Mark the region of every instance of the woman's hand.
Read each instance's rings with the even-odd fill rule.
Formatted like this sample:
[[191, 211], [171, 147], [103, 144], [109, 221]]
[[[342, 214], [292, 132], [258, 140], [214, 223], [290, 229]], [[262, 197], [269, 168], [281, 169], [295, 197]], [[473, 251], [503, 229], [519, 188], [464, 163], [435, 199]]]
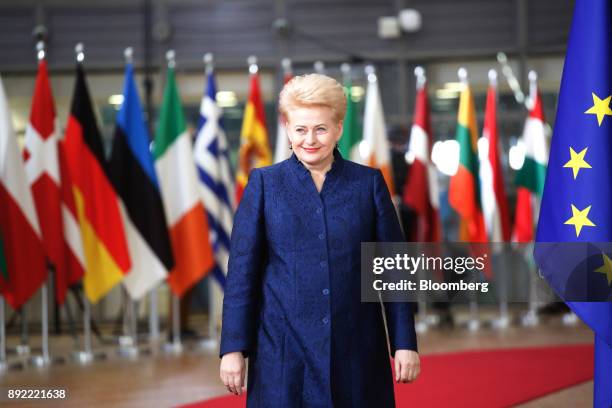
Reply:
[[236, 395], [242, 395], [245, 375], [246, 369], [245, 360], [242, 352], [232, 352], [223, 355], [220, 365], [220, 378], [228, 390], [230, 392]]
[[395, 381], [403, 383], [414, 381], [418, 376], [420, 372], [420, 361], [418, 353], [412, 350], [396, 350], [394, 358], [395, 366]]

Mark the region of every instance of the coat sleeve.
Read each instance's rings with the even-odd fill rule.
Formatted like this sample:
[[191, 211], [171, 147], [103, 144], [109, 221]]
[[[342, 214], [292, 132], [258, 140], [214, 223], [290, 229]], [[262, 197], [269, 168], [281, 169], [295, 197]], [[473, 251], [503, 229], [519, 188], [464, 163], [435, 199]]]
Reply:
[[220, 356], [231, 352], [240, 351], [247, 357], [253, 351], [258, 308], [259, 304], [261, 275], [266, 251], [264, 210], [263, 203], [263, 183], [261, 171], [255, 168], [251, 172], [241, 200], [235, 215], [231, 238], [227, 277], [223, 304], [222, 325], [220, 347]]
[[[417, 351], [417, 344], [414, 320], [414, 313], [415, 305], [411, 302], [385, 302], [384, 307], [392, 355], [399, 349], [405, 349]], [[376, 242], [404, 242], [405, 239], [400, 226], [398, 218], [387, 187], [382, 174], [380, 170], [376, 170], [374, 185], [374, 199], [376, 207]]]

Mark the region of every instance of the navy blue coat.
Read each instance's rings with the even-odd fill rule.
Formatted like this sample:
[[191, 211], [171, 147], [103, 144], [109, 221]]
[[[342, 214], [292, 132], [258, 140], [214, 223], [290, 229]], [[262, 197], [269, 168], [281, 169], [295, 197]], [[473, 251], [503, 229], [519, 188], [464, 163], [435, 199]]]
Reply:
[[366, 303], [360, 302], [360, 245], [362, 241], [396, 242], [405, 240], [381, 171], [344, 160], [336, 148], [334, 162], [319, 194], [309, 172], [295, 156], [275, 165], [252, 170], [234, 221], [224, 302], [220, 355], [241, 350], [248, 358], [247, 407], [394, 407], [393, 381], [382, 313], [384, 308], [392, 353], [397, 349], [417, 350], [413, 305], [408, 303]]

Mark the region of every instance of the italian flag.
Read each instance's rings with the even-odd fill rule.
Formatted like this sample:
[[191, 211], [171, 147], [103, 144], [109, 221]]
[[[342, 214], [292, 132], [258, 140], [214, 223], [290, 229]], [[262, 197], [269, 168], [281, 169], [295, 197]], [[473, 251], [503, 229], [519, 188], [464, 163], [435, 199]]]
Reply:
[[173, 68], [168, 68], [167, 77], [154, 146], [155, 166], [157, 172], [175, 263], [174, 267], [169, 273], [167, 281], [174, 294], [180, 297], [204, 276], [214, 265], [213, 251], [209, 241], [209, 229], [205, 211], [198, 192], [198, 178], [194, 161], [191, 137], [187, 130], [183, 110], [178, 91]]
[[487, 237], [482, 210], [480, 191], [479, 168], [479, 161], [477, 145], [478, 136], [475, 106], [469, 85], [466, 83], [460, 96], [456, 139], [459, 144], [460, 154], [459, 166], [456, 174], [450, 178], [449, 193], [449, 203], [459, 214], [461, 219], [459, 233], [459, 240], [466, 242], [487, 242]]
[[431, 152], [433, 143], [426, 85], [424, 80], [418, 82], [414, 115], [411, 131], [408, 151], [412, 161], [404, 187], [403, 202], [417, 213], [418, 219], [416, 235], [416, 242], [437, 242], [441, 240], [441, 234], [439, 214], [439, 195], [436, 169], [431, 160]]
[[534, 76], [530, 88], [530, 98], [532, 105], [528, 115], [520, 141], [525, 149], [525, 157], [523, 165], [516, 175], [515, 182], [517, 186], [517, 199], [515, 215], [515, 221], [512, 240], [516, 242], [531, 242], [534, 238], [535, 221], [538, 217], [540, 200], [543, 192], [549, 153], [549, 143], [546, 128], [541, 97]]
[[47, 277], [46, 263], [41, 238], [42, 236], [22, 157], [12, 125], [12, 121], [3, 84], [0, 77], [0, 234], [6, 263], [3, 269], [6, 273], [0, 274], [0, 291], [10, 305], [15, 309], [21, 308], [42, 285]]
[[497, 92], [496, 74], [493, 69], [490, 73], [490, 83], [487, 94], [483, 133], [483, 137], [486, 142], [487, 149], [482, 154], [480, 166], [480, 174], [482, 189], [482, 201], [485, 223], [489, 239], [493, 242], [502, 242], [509, 241], [511, 237], [511, 226], [502, 170], [499, 153], [499, 139], [496, 114]]

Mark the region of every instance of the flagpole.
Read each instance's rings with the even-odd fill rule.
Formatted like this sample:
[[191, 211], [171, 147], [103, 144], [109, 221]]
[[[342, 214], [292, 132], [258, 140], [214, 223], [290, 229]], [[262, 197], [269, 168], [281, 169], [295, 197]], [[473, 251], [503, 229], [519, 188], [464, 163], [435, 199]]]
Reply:
[[320, 60], [314, 62], [313, 67], [314, 71], [319, 74], [325, 75], [326, 74], [326, 70], [324, 62]]
[[5, 305], [4, 296], [0, 296], [0, 374], [6, 371], [8, 367], [6, 356], [6, 339], [5, 316]]

